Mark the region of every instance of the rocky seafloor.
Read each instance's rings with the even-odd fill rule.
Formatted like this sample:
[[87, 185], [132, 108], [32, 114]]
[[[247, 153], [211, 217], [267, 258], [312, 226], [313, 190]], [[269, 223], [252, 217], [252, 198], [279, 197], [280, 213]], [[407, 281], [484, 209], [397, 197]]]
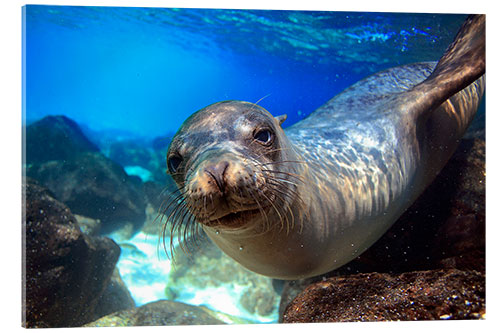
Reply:
[[[166, 145], [143, 147], [125, 142], [92, 143], [75, 122], [65, 117], [45, 117], [26, 128], [26, 176], [23, 183], [23, 232], [23, 325], [29, 327], [120, 326], [250, 323], [268, 320], [279, 322], [317, 322], [456, 319], [485, 319], [485, 135], [475, 135], [464, 138], [458, 150], [436, 180], [414, 204], [377, 243], [355, 260], [335, 271], [316, 278], [296, 281], [275, 281], [247, 271], [226, 256], [204, 239], [188, 255], [177, 250], [175, 264], [165, 266], [166, 278], [158, 280], [160, 291], [159, 299], [141, 304], [127, 283], [131, 280], [144, 278], [125, 271], [124, 258], [144, 271], [145, 250], [131, 242], [139, 235], [147, 235], [157, 241], [159, 227], [155, 218], [162, 201], [168, 198], [172, 184], [164, 175], [162, 163]], [[209, 308], [210, 296], [215, 302], [216, 296], [230, 295], [239, 312]], [[213, 294], [200, 300], [199, 295], [208, 290]], [[222, 288], [233, 291], [224, 294]]]

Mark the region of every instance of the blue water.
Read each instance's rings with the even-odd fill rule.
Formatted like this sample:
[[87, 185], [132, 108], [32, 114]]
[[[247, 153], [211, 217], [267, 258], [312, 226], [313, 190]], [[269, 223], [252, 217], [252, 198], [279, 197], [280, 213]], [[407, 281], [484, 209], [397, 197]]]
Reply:
[[289, 117], [288, 125], [304, 117], [346, 87], [371, 73], [393, 66], [418, 61], [437, 60], [453, 38], [465, 15], [451, 15], [290, 11], [224, 10], [146, 8], [43, 6], [25, 6], [26, 93], [26, 121], [30, 122], [51, 114], [64, 114], [94, 130], [117, 130], [147, 137], [162, 136], [176, 131], [182, 121], [195, 111], [217, 101], [235, 99], [257, 102], [275, 115], [286, 113]]

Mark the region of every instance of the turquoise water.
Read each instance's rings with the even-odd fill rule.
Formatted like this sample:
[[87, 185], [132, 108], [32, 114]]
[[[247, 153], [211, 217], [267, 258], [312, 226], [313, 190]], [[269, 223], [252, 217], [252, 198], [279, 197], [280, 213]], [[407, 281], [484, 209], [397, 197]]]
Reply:
[[[288, 113], [288, 125], [302, 119], [333, 96], [360, 79], [385, 68], [420, 61], [438, 60], [463, 22], [465, 15], [236, 10], [45, 6], [28, 6], [24, 8], [25, 92], [25, 120], [28, 124], [49, 115], [65, 115], [76, 121], [93, 140], [118, 140], [124, 137], [145, 139], [166, 138], [173, 134], [184, 120], [195, 111], [217, 101], [235, 99], [257, 102], [275, 115]], [[118, 269], [138, 306], [165, 297], [166, 282], [171, 270], [171, 261], [158, 250], [158, 237], [139, 233], [125, 240], [120, 234], [110, 236], [123, 247]], [[176, 289], [176, 300], [209, 307], [214, 310], [255, 321], [272, 322], [277, 320], [277, 302], [273, 314], [258, 316], [239, 306], [238, 295], [245, 292], [247, 279], [210, 288], [187, 287], [183, 290]], [[153, 171], [142, 165], [122, 165], [127, 173], [138, 176], [142, 182], [154, 180]]]

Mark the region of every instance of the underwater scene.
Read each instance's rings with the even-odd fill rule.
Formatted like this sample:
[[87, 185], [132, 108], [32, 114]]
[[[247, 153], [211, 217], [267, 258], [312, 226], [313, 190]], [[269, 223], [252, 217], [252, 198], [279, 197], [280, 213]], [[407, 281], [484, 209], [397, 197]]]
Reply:
[[[385, 69], [414, 63], [440, 60], [468, 16], [464, 14], [380, 13], [312, 11], [110, 7], [31, 5], [23, 6], [23, 234], [23, 327], [136, 326], [402, 320], [485, 319], [485, 97], [478, 99], [479, 108], [456, 151], [434, 181], [375, 244], [359, 250], [354, 259], [329, 273], [287, 279], [255, 273], [226, 254], [200, 228], [184, 229], [182, 234], [171, 234], [173, 219], [190, 220], [190, 213], [175, 209], [183, 200], [173, 177], [178, 166], [167, 155], [170, 144], [182, 124], [195, 112], [217, 102], [235, 100], [251, 102], [269, 111], [275, 117], [286, 114], [285, 131], [358, 81]], [[272, 140], [264, 130], [256, 140]]]

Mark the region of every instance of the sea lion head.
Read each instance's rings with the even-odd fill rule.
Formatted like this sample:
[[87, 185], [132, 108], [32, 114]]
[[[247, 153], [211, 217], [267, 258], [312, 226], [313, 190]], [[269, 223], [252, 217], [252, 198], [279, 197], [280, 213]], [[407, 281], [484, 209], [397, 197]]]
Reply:
[[180, 193], [177, 198], [176, 207], [170, 215], [167, 222], [172, 221], [174, 226], [194, 221], [206, 227], [230, 231], [253, 227], [259, 221], [263, 224], [269, 223], [269, 214], [285, 215], [293, 198], [295, 180], [293, 163], [286, 163], [296, 158], [281, 127], [286, 116], [274, 117], [267, 111], [256, 104], [238, 101], [226, 101], [210, 105], [196, 112], [186, 120], [173, 138], [167, 153], [168, 172], [177, 184]]

